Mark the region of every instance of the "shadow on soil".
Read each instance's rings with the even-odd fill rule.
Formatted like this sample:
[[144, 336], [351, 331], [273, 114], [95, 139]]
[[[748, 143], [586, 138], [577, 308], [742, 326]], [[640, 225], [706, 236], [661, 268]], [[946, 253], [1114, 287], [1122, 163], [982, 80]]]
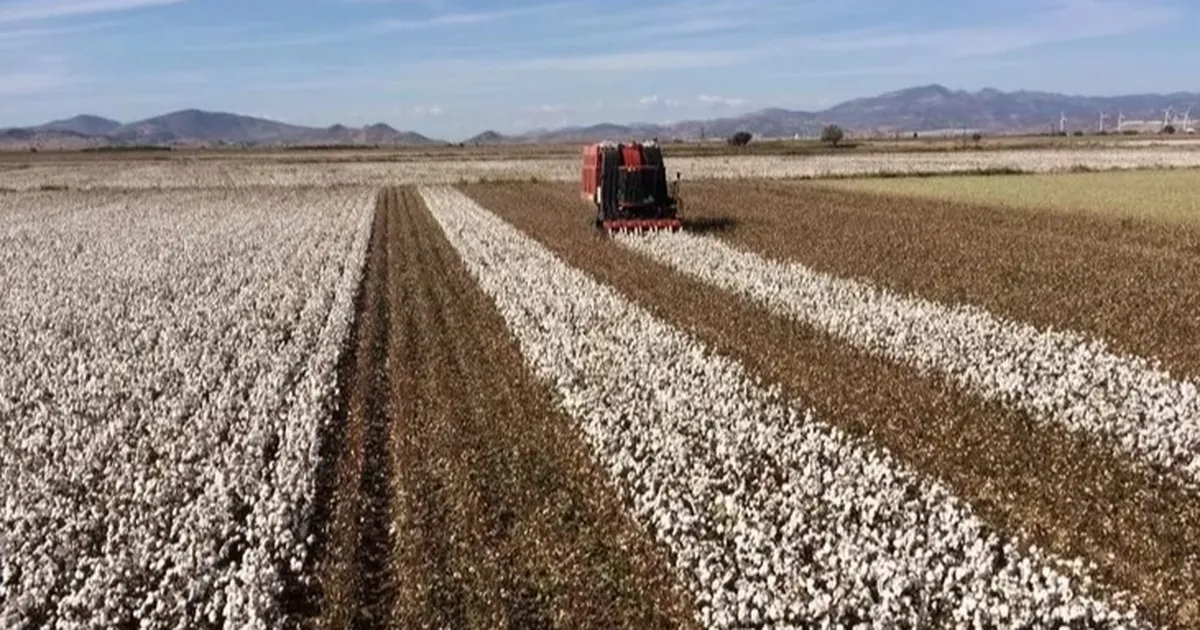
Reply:
[[731, 231], [737, 227], [738, 221], [731, 218], [721, 217], [699, 217], [697, 218], [687, 218], [683, 219], [683, 231], [691, 233], [701, 234]]

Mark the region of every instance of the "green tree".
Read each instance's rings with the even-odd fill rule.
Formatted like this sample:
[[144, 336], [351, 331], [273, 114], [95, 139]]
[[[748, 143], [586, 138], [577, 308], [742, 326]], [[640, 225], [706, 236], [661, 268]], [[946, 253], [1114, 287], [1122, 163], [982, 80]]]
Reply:
[[836, 146], [844, 139], [845, 133], [841, 127], [835, 124], [831, 124], [824, 127], [821, 133], [821, 141]]
[[745, 131], [739, 131], [728, 138], [728, 144], [735, 146], [746, 146], [752, 139], [752, 134]]

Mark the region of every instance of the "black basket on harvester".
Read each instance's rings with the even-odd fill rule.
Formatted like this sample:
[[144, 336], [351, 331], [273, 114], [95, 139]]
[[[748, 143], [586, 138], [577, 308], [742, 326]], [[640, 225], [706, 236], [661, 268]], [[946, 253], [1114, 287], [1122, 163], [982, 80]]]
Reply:
[[669, 187], [661, 149], [656, 142], [618, 143], [607, 141], [584, 146], [582, 160], [581, 197], [594, 203], [596, 207], [595, 225], [610, 233], [666, 230], [675, 231], [681, 229], [682, 223], [678, 216], [680, 201], [678, 197], [679, 173]]

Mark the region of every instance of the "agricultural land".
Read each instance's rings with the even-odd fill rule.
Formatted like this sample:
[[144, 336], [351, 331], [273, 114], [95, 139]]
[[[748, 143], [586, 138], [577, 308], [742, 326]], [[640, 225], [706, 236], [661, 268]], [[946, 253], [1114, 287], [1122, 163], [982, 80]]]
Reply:
[[0, 159], [0, 628], [108, 628], [1200, 628], [1200, 150], [1132, 144], [906, 150], [900, 144], [855, 152], [667, 150], [667, 168], [682, 175], [682, 232], [603, 235], [590, 224], [594, 208], [579, 197], [577, 146], [407, 152], [167, 152], [166, 156], [50, 153]]

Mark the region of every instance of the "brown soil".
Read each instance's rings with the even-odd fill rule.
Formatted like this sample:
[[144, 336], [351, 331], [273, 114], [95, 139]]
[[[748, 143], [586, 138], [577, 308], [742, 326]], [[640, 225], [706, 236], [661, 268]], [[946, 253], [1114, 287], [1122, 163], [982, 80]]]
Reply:
[[984, 207], [942, 201], [897, 198], [824, 188], [803, 182], [750, 182], [727, 185], [696, 183], [687, 189], [687, 215], [695, 221], [729, 220], [735, 226], [720, 235], [729, 241], [773, 257], [796, 260], [815, 269], [843, 277], [863, 278], [897, 291], [947, 303], [969, 303], [1010, 318], [1044, 327], [1086, 332], [1110, 341], [1117, 351], [1159, 359], [1173, 374], [1200, 379], [1200, 292], [1200, 229], [1094, 216]]
[[[1102, 580], [1140, 596], [1157, 622], [1192, 626], [1200, 624], [1200, 524], [1199, 497], [1167, 481], [1138, 471], [1124, 459], [1063, 431], [1038, 427], [1026, 416], [979, 399], [938, 379], [920, 376], [912, 369], [868, 356], [828, 336], [684, 276], [607, 240], [588, 227], [592, 210], [578, 200], [571, 185], [502, 184], [463, 187], [472, 197], [541, 242], [570, 264], [577, 266], [725, 355], [740, 361], [753, 373], [782, 386], [785, 393], [812, 405], [821, 416], [854, 434], [870, 438], [922, 472], [940, 480], [1001, 531], [1026, 533], [1038, 545], [1060, 554], [1095, 561]], [[724, 228], [722, 221], [704, 221], [696, 227]]]
[[310, 626], [327, 628], [690, 628], [692, 612], [669, 570], [668, 558], [626, 514], [569, 418], [557, 412], [549, 392], [534, 380], [497, 311], [476, 285], [414, 192], [404, 188], [381, 192], [356, 334], [355, 359], [349, 370], [348, 417], [340, 433], [323, 537], [318, 547], [316, 596]]

